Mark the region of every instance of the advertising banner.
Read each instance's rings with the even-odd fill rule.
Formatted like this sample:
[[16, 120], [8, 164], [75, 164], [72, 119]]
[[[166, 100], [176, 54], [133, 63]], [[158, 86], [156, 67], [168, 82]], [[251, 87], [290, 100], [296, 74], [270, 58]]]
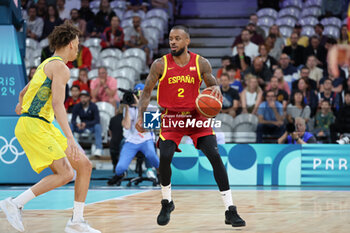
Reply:
[[17, 35], [15, 28], [11, 25], [0, 25], [0, 45], [0, 101], [1, 105], [0, 112], [0, 116], [14, 116], [16, 115], [14, 110], [18, 100], [19, 93], [25, 85], [25, 77], [24, 70], [22, 66], [22, 61], [20, 56], [20, 52], [18, 44]]
[[35, 173], [32, 169], [26, 156], [22, 148], [18, 142], [15, 136], [14, 132], [18, 117], [0, 117], [0, 179], [0, 183], [4, 184], [17, 183], [35, 183], [47, 175], [52, 173], [50, 169], [46, 169], [39, 174]]

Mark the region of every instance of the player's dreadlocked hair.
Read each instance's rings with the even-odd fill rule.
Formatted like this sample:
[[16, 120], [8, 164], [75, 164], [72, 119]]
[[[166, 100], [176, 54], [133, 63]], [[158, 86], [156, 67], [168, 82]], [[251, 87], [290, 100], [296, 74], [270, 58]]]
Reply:
[[59, 26], [56, 26], [52, 32], [48, 37], [50, 47], [52, 50], [56, 50], [65, 47], [81, 33], [79, 29], [70, 23], [69, 22], [65, 22], [65, 23]]

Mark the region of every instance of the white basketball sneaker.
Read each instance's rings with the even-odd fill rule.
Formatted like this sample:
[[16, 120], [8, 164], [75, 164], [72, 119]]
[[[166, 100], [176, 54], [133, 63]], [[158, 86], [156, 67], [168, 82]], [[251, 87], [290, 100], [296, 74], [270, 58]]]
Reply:
[[89, 225], [86, 221], [80, 222], [73, 222], [71, 218], [67, 223], [66, 227], [65, 228], [65, 232], [68, 233], [101, 233], [101, 231], [94, 229], [91, 227]]
[[22, 208], [20, 208], [14, 203], [12, 198], [10, 197], [6, 199], [1, 201], [0, 202], [0, 209], [4, 212], [6, 216], [8, 221], [11, 225], [13, 227], [17, 230], [21, 232], [24, 232], [24, 227], [22, 221]]

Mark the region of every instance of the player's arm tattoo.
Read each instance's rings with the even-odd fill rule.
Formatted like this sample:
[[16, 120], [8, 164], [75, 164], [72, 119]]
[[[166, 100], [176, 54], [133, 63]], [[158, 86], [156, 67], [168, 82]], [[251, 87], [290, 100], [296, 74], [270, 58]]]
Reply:
[[140, 98], [138, 106], [138, 117], [142, 119], [144, 111], [146, 111], [148, 105], [150, 101], [151, 95], [153, 89], [157, 83], [159, 78], [160, 78], [163, 73], [164, 67], [164, 62], [163, 58], [158, 58], [160, 59], [155, 60], [151, 66], [149, 74], [146, 80], [144, 89]]
[[198, 61], [199, 62], [199, 66], [202, 77], [204, 81], [207, 86], [208, 87], [218, 85], [216, 79], [212, 74], [212, 68], [208, 60], [202, 57], [200, 57]]

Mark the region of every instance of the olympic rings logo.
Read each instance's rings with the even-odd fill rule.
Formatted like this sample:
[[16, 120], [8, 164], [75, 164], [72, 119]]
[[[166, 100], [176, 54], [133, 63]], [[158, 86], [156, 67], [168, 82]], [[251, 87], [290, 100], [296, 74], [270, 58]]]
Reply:
[[[17, 147], [14, 146], [13, 143], [17, 138], [15, 137], [12, 138], [9, 143], [8, 143], [7, 139], [2, 136], [0, 136], [0, 140], [4, 141], [5, 145], [2, 146], [0, 150], [0, 159], [3, 163], [7, 164], [11, 164], [15, 163], [19, 156], [20, 156], [26, 153], [24, 151], [20, 152], [18, 151]], [[3, 158], [3, 156], [9, 149], [15, 157], [12, 160], [8, 161]]]

